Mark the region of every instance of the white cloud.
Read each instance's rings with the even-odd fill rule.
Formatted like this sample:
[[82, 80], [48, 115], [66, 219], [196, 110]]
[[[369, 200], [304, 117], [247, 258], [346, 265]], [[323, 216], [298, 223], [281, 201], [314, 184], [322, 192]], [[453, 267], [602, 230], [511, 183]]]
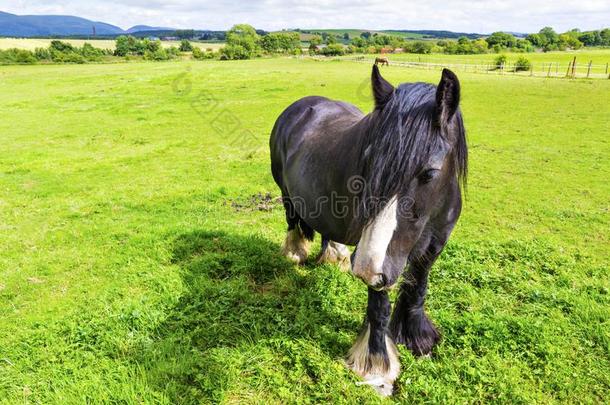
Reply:
[[502, 1], [498, 0], [443, 0], [391, 1], [369, 0], [323, 0], [319, 1], [275, 0], [228, 1], [190, 0], [91, 0], [86, 2], [74, 0], [57, 1], [41, 0], [20, 0], [14, 1], [0, 0], [0, 10], [17, 14], [63, 14], [74, 15], [118, 25], [124, 28], [138, 24], [169, 26], [180, 28], [225, 29], [236, 23], [247, 22], [258, 28], [269, 30], [285, 28], [334, 28], [399, 29], [434, 29], [486, 33], [498, 30], [532, 32], [548, 25], [562, 31], [576, 27], [583, 29], [597, 29], [610, 26], [610, 0], [582, 0], [578, 1], [554, 0], [533, 1], [529, 0]]

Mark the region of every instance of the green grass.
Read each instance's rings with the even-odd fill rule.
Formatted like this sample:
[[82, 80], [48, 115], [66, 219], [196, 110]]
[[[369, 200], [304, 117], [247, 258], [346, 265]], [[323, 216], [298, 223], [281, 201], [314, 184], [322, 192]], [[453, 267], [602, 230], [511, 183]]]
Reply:
[[[0, 403], [272, 403], [317, 402], [600, 403], [610, 397], [609, 186], [610, 81], [564, 80], [460, 74], [471, 159], [469, 185], [463, 214], [449, 244], [431, 273], [428, 312], [444, 335], [432, 359], [417, 360], [402, 349], [402, 370], [395, 397], [382, 401], [371, 388], [355, 386], [356, 379], [341, 363], [360, 327], [367, 293], [362, 283], [332, 265], [295, 267], [278, 255], [285, 228], [282, 208], [257, 197], [259, 193], [279, 196], [268, 169], [267, 138], [276, 116], [293, 100], [311, 93], [349, 101], [368, 111], [371, 107], [366, 80], [371, 68], [363, 64], [290, 59], [267, 59], [235, 62], [132, 63], [108, 65], [0, 67], [0, 332]], [[383, 68], [390, 81], [438, 81], [440, 72], [391, 68]], [[252, 131], [248, 137], [231, 135], [231, 128]], [[231, 111], [235, 117], [214, 118], [219, 111]]]

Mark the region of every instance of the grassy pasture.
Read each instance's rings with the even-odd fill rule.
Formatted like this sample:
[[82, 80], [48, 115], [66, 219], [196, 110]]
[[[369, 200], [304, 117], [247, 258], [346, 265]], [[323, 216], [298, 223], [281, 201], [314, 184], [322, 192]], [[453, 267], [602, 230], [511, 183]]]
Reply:
[[[552, 75], [565, 76], [569, 65], [576, 56], [576, 74], [580, 77], [586, 76], [589, 62], [592, 62], [591, 73], [593, 77], [602, 78], [608, 78], [610, 74], [610, 49], [586, 49], [577, 51], [564, 52], [506, 53], [508, 66], [512, 67], [519, 57], [526, 57], [533, 65], [534, 72], [538, 75], [544, 75], [548, 73]], [[455, 69], [464, 70], [474, 70], [477, 64], [479, 70], [485, 69], [487, 64], [493, 65], [495, 59], [499, 55], [494, 53], [474, 55], [420, 54], [397, 53], [385, 55], [391, 62], [417, 62], [433, 64], [451, 64]], [[366, 55], [371, 60], [380, 55]], [[527, 71], [519, 73], [525, 75], [529, 74]], [[345, 58], [354, 58], [352, 54]]]
[[[350, 38], [354, 38], [358, 37], [365, 32], [369, 32], [373, 34], [377, 33], [381, 35], [384, 34], [396, 36], [406, 39], [421, 39], [424, 35], [416, 33], [412, 33], [395, 31], [390, 30], [374, 31], [358, 29], [307, 29], [307, 31], [312, 32], [318, 32], [323, 33], [323, 32], [334, 35], [338, 35], [343, 36], [346, 32]], [[308, 41], [313, 34], [305, 33], [301, 33], [301, 39], [304, 41]]]
[[[448, 246], [432, 271], [427, 309], [444, 336], [432, 359], [416, 359], [402, 350], [402, 372], [395, 397], [382, 401], [369, 387], [360, 387], [340, 362], [361, 326], [367, 293], [359, 281], [331, 266], [292, 266], [278, 255], [285, 228], [282, 208], [266, 195], [279, 196], [268, 169], [267, 138], [276, 117], [289, 103], [302, 96], [316, 94], [350, 101], [367, 111], [371, 108], [368, 88], [369, 66], [345, 61], [330, 62], [290, 59], [262, 59], [236, 62], [190, 62], [0, 67], [0, 390], [0, 403], [249, 403], [331, 402], [354, 403], [601, 403], [610, 396], [610, 279], [609, 274], [610, 80], [564, 80], [460, 74], [471, 159], [469, 185], [463, 214]], [[439, 72], [388, 67], [382, 71], [390, 81], [438, 81]]]
[[[521, 56], [525, 57], [534, 63], [542, 63], [559, 62], [567, 65], [575, 56], [577, 59], [577, 63], [585, 64], [592, 60], [595, 65], [610, 63], [610, 49], [583, 49], [575, 51], [553, 52], [543, 52], [521, 53], [503, 52], [502, 54], [506, 55], [509, 61], [515, 60]], [[390, 58], [398, 60], [408, 60], [437, 61], [435, 60], [449, 61], [454, 60], [458, 62], [465, 61], [486, 61], [493, 61], [499, 54], [493, 53], [470, 55], [427, 54], [425, 55], [400, 53], [388, 55]]]
[[[0, 49], [7, 49], [14, 48], [30, 50], [32, 51], [36, 48], [46, 48], [50, 45], [51, 39], [19, 38], [0, 38]], [[95, 47], [103, 49], [110, 49], [114, 50], [115, 46], [115, 40], [87, 40], [65, 39], [60, 40], [76, 46], [81, 47], [85, 42], [89, 43]], [[211, 48], [216, 50], [225, 45], [224, 44], [218, 43], [211, 43], [191, 42], [193, 46], [197, 46], [203, 49]], [[174, 46], [178, 47], [180, 45], [180, 41], [162, 41], [162, 46], [167, 47]]]

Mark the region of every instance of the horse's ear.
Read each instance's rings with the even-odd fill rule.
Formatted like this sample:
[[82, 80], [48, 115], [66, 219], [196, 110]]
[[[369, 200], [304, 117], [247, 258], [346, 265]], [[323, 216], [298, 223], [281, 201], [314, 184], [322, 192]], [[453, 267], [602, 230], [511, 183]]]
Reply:
[[390, 99], [394, 91], [394, 87], [382, 77], [379, 70], [377, 65], [373, 65], [371, 80], [372, 82], [372, 89], [375, 101], [375, 109], [382, 109], [384, 106]]
[[437, 111], [440, 124], [448, 122], [456, 112], [459, 105], [460, 97], [460, 85], [457, 77], [450, 69], [443, 69], [441, 79], [439, 85], [437, 86], [436, 99]]

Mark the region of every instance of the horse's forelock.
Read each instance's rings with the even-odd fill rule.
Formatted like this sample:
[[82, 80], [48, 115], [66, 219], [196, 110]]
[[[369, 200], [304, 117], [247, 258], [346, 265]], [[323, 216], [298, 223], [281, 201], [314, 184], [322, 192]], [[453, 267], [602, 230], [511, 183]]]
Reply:
[[[368, 154], [362, 153], [361, 173], [367, 184], [361, 195], [361, 223], [369, 222], [383, 208], [383, 204], [369, 204], [368, 201], [387, 201], [393, 197], [411, 181], [436, 149], [441, 140], [441, 136], [437, 121], [435, 105], [436, 87], [426, 83], [401, 84], [383, 109], [374, 113], [369, 132], [365, 137], [362, 147], [362, 152], [368, 149]], [[459, 177], [465, 180], [467, 156], [462, 120], [458, 116], [460, 134], [456, 147], [455, 159]]]

